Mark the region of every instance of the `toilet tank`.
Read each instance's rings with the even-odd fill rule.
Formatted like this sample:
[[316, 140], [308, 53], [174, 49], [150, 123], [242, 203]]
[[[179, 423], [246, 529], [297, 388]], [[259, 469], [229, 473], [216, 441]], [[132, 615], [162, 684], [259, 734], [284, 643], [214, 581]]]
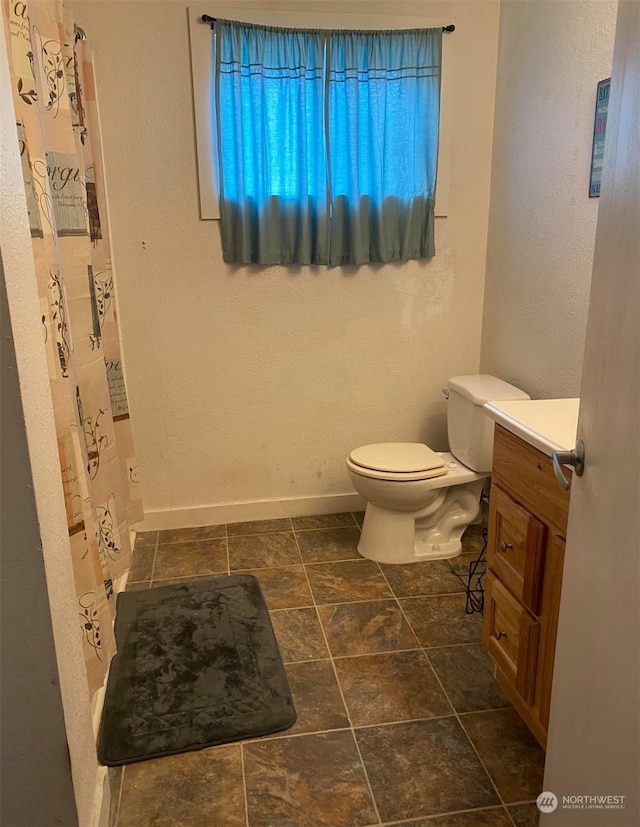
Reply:
[[492, 465], [494, 422], [485, 413], [482, 406], [489, 401], [529, 400], [529, 395], [514, 386], [488, 374], [452, 377], [448, 383], [447, 423], [449, 444], [451, 453], [466, 466], [474, 471], [483, 473], [491, 471]]

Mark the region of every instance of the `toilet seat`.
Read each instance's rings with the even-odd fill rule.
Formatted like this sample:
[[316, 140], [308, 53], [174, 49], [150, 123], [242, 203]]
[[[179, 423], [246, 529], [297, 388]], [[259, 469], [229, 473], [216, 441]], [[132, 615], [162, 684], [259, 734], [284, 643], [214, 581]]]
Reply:
[[433, 451], [424, 443], [377, 443], [359, 447], [352, 451], [346, 463], [356, 474], [376, 479], [392, 481], [415, 481], [429, 479], [447, 474], [449, 469], [447, 464], [441, 455]]

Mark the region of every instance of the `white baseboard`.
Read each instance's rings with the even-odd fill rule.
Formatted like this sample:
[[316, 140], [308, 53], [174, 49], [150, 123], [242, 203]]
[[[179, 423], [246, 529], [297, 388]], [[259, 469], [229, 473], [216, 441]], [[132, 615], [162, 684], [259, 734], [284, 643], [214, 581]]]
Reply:
[[366, 503], [357, 493], [346, 493], [342, 494], [233, 503], [215, 504], [195, 507], [146, 511], [144, 520], [135, 526], [136, 531], [152, 531], [200, 526], [288, 517], [317, 515], [364, 510]]

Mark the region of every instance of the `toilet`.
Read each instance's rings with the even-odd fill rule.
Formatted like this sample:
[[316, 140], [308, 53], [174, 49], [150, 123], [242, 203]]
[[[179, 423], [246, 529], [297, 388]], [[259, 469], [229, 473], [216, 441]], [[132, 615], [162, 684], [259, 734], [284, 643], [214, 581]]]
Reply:
[[366, 445], [354, 449], [345, 462], [354, 488], [368, 502], [358, 549], [363, 557], [382, 563], [399, 564], [420, 561], [452, 558], [461, 553], [461, 537], [466, 529], [479, 515], [482, 489], [491, 472], [494, 422], [485, 415], [482, 406], [489, 401], [525, 400], [531, 398], [524, 392], [489, 374], [451, 377], [444, 392], [447, 399], [447, 423], [450, 452], [436, 452], [423, 443], [394, 442]]

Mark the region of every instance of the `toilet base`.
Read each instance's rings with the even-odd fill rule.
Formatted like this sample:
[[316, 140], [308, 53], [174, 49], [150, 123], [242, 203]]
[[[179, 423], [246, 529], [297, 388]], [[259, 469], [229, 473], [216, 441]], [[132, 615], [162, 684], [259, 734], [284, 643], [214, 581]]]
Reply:
[[424, 509], [431, 513], [393, 511], [371, 503], [367, 505], [358, 551], [363, 557], [380, 563], [393, 564], [403, 564], [422, 561], [448, 559], [458, 556], [462, 550], [461, 538], [465, 530], [476, 518], [480, 511], [480, 497], [485, 480], [481, 479], [474, 482], [448, 488], [442, 502], [434, 514], [432, 509]]

